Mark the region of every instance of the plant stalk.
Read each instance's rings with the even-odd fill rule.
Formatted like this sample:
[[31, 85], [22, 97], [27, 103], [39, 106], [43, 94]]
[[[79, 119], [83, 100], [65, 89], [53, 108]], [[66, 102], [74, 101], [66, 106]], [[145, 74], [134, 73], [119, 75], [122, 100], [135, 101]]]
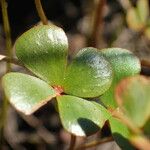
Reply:
[[92, 27], [91, 36], [88, 42], [88, 45], [94, 47], [99, 48], [99, 43], [100, 39], [102, 42], [102, 33], [101, 33], [103, 25], [103, 12], [106, 1], [107, 0], [98, 0], [98, 1], [95, 5], [95, 11], [93, 17], [93, 23]]
[[69, 146], [68, 150], [74, 150], [75, 145], [76, 141], [76, 136], [75, 136], [71, 134], [70, 146]]
[[35, 5], [39, 16], [43, 24], [46, 25], [48, 24], [48, 20], [43, 10], [42, 5], [40, 0], [35, 0]]
[[114, 139], [112, 137], [108, 137], [103, 139], [95, 141], [92, 142], [78, 147], [76, 150], [82, 150], [87, 148], [96, 147], [97, 145], [109, 142], [114, 141]]
[[[7, 4], [5, 0], [0, 0], [0, 1], [2, 12], [3, 23], [4, 31], [6, 39], [6, 52], [7, 56], [11, 59], [13, 54], [12, 51], [12, 47], [11, 34], [9, 21], [7, 9]], [[7, 115], [8, 105], [8, 101], [6, 97], [4, 95], [3, 97], [2, 112], [1, 111], [0, 118], [0, 133], [1, 137], [0, 138], [0, 142], [4, 141], [3, 140], [3, 134], [4, 126], [6, 122]], [[11, 65], [12, 64], [8, 63], [7, 64], [6, 72], [10, 72], [11, 70]]]

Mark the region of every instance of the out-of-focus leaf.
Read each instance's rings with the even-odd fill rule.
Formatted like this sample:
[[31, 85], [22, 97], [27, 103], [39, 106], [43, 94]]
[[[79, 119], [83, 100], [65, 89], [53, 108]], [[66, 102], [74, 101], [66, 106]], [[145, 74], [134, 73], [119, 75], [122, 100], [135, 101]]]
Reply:
[[60, 28], [53, 25], [40, 25], [32, 28], [26, 32], [21, 35], [17, 40], [15, 44], [16, 52], [16, 54], [19, 60], [29, 69], [38, 76], [49, 83], [51, 85], [61, 85], [63, 79], [67, 61], [67, 59], [68, 43], [67, 38], [63, 30]]
[[11, 104], [18, 110], [28, 115], [32, 113], [49, 101], [51, 99], [56, 96], [56, 94], [53, 88], [43, 81], [35, 77], [28, 75], [27, 75], [20, 73], [9, 73], [2, 77], [2, 82], [4, 89], [6, 95]]
[[146, 36], [150, 41], [150, 26], [148, 27], [144, 30], [145, 37]]
[[135, 31], [138, 32], [140, 32], [144, 27], [144, 25], [141, 20], [136, 9], [137, 8], [132, 8], [134, 7], [131, 8], [128, 10], [126, 18], [127, 22], [127, 23], [129, 27], [130, 28]]
[[137, 8], [138, 14], [142, 23], [146, 25], [146, 22], [148, 18], [149, 14], [149, 4], [148, 0], [138, 0], [137, 3]]
[[139, 150], [149, 150], [150, 148], [150, 140], [145, 137], [141, 135], [132, 135], [134, 136], [130, 137], [130, 142]]
[[59, 112], [62, 124], [65, 129], [69, 132], [77, 136], [87, 136], [93, 134], [102, 128], [105, 122], [109, 117], [110, 119], [110, 115], [108, 112], [104, 107], [99, 104], [94, 103], [77, 97], [66, 95], [64, 96], [58, 96], [57, 99]]
[[111, 130], [112, 134], [112, 135], [114, 139], [121, 148], [123, 150], [134, 150], [133, 146], [131, 145], [129, 141], [131, 134], [129, 130], [126, 125], [122, 123], [119, 119], [111, 117], [109, 120]]
[[117, 86], [116, 93], [116, 99], [118, 103], [118, 104], [126, 116], [138, 127], [143, 127], [147, 120], [149, 119], [150, 115], [150, 80], [145, 77], [141, 76], [135, 76], [137, 77], [132, 77], [125, 79]]
[[145, 124], [143, 128], [144, 133], [150, 140], [150, 118]]
[[97, 52], [97, 49], [90, 47], [89, 48], [85, 48], [80, 51], [79, 52], [71, 64], [68, 66], [65, 78], [64, 89], [65, 93], [70, 94], [81, 97], [95, 97], [100, 95], [104, 93], [110, 87], [112, 80], [112, 69], [110, 63], [103, 57], [102, 53]]
[[115, 100], [115, 96], [114, 95], [115, 91], [114, 91], [116, 86], [119, 82], [122, 79], [129, 76], [133, 76], [139, 73], [141, 69], [141, 67], [139, 59], [131, 52], [125, 49], [117, 48], [109, 48], [101, 51], [103, 54], [108, 60], [111, 64], [113, 69], [114, 75], [113, 81], [111, 87], [101, 96], [101, 100], [107, 107], [116, 108], [117, 105]]

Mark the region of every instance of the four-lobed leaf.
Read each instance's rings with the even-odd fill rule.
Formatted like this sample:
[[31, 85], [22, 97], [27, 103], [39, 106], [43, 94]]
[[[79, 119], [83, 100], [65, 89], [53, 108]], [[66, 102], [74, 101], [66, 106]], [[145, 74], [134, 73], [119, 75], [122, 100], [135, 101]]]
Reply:
[[68, 43], [67, 38], [63, 30], [60, 28], [56, 26], [52, 25], [40, 25], [32, 28], [26, 32], [21, 35], [17, 40], [15, 44], [16, 52], [16, 54], [19, 60], [30, 70], [39, 77], [47, 82], [51, 85], [61, 85], [62, 83], [62, 79], [64, 76], [65, 69], [66, 67], [67, 59]]
[[[66, 94], [70, 94], [75, 96], [65, 95], [57, 96], [58, 107], [62, 124], [66, 130], [78, 136], [85, 136], [90, 135], [102, 128], [106, 120], [110, 119], [110, 115], [104, 107], [95, 102], [90, 102], [79, 97], [96, 97], [106, 92], [102, 98], [104, 103], [115, 107], [114, 98], [114, 89], [116, 85], [122, 78], [139, 73], [140, 69], [139, 61], [130, 51], [115, 48], [103, 50], [102, 52], [98, 52], [97, 49], [90, 47], [82, 49], [71, 63], [67, 67], [67, 55], [68, 45], [66, 36], [62, 29], [52, 25], [39, 25], [26, 32], [17, 40], [15, 45], [16, 49], [16, 54], [18, 58], [24, 65], [41, 79], [20, 73], [8, 73], [3, 77], [2, 81], [6, 95], [10, 101], [11, 104], [20, 111], [26, 114], [30, 114], [32, 113], [58, 94], [50, 85], [55, 86], [61, 86]], [[111, 99], [105, 103], [105, 95], [107, 100]], [[113, 77], [113, 70], [114, 72], [114, 80]], [[113, 83], [111, 84], [113, 78]]]
[[114, 95], [115, 91], [114, 91], [116, 86], [119, 82], [122, 79], [129, 76], [133, 76], [139, 73], [141, 69], [140, 61], [139, 60], [133, 53], [128, 50], [119, 48], [107, 48], [109, 49], [104, 49], [101, 51], [103, 54], [111, 64], [112, 66], [114, 75], [113, 80], [111, 86], [100, 98], [101, 100], [107, 107], [116, 108], [117, 106]]
[[5, 93], [11, 104], [18, 110], [28, 115], [32, 113], [39, 108], [45, 104], [54, 97], [56, 97], [56, 93], [52, 87], [50, 86], [45, 82], [35, 77], [28, 75], [27, 75], [20, 73], [9, 73], [5, 75], [4, 75], [2, 79], [2, 83], [5, 91]]
[[57, 96], [58, 108], [62, 124], [65, 129], [69, 132], [77, 136], [87, 136], [92, 134], [96, 132], [102, 128], [106, 120], [110, 118], [110, 114], [109, 113], [104, 107], [97, 103], [92, 102], [73, 96], [65, 95], [63, 96]]
[[112, 69], [109, 62], [103, 57], [102, 53], [98, 52], [97, 49], [90, 47], [80, 50], [79, 52], [76, 56], [74, 60], [72, 62], [67, 68], [65, 77], [64, 86], [64, 91], [65, 93], [81, 97], [96, 97], [104, 93], [110, 87], [112, 80]]
[[124, 113], [130, 120], [134, 125], [140, 128], [142, 128], [148, 120], [150, 117], [150, 80], [145, 77], [141, 76], [137, 76], [135, 77], [130, 77], [121, 81], [117, 87], [116, 90], [116, 99], [118, 104]]

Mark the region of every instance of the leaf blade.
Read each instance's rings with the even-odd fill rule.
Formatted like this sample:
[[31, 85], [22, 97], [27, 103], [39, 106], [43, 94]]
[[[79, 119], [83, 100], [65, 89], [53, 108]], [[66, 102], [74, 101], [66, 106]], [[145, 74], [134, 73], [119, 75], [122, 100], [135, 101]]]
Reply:
[[20, 36], [17, 40], [15, 44], [16, 52], [16, 54], [19, 60], [30, 70], [35, 74], [47, 82], [52, 85], [61, 85], [62, 81], [63, 81], [64, 71], [67, 63], [67, 59], [68, 43], [67, 38], [63, 30], [60, 28], [56, 26], [52, 25], [40, 25], [35, 27], [34, 27], [29, 30]]
[[104, 107], [98, 104], [93, 103], [83, 99], [74, 96], [64, 95], [66, 96], [61, 96], [57, 97], [58, 106], [61, 120], [62, 123], [64, 128], [69, 132], [76, 135], [77, 136], [87, 136], [92, 134], [96, 132], [101, 129], [107, 119], [111, 116], [110, 115]]
[[130, 77], [121, 81], [117, 87], [116, 90], [116, 99], [118, 104], [126, 116], [132, 121], [134, 125], [140, 128], [143, 127], [147, 120], [149, 119], [150, 115], [150, 93], [149, 95], [150, 87], [150, 80], [143, 76], [138, 76], [134, 77]]
[[108, 60], [111, 64], [113, 69], [114, 77], [111, 86], [100, 98], [101, 101], [108, 107], [112, 108], [116, 108], [117, 106], [115, 98], [115, 90], [116, 86], [119, 82], [122, 79], [129, 76], [133, 76], [140, 73], [141, 68], [140, 62], [139, 60], [133, 53], [128, 50], [119, 48], [109, 48], [107, 49], [103, 49], [102, 52], [103, 54]]
[[90, 47], [86, 48], [85, 48], [80, 51], [72, 62], [68, 67], [66, 73], [65, 79], [64, 82], [64, 89], [65, 93], [81, 97], [95, 97], [100, 95], [106, 91], [110, 86], [112, 79], [112, 70], [110, 65], [108, 61], [103, 57], [101, 53], [98, 53], [97, 49]]
[[52, 87], [51, 88], [48, 84], [41, 80], [35, 77], [28, 75], [27, 75], [20, 73], [9, 73], [5, 75], [4, 75], [2, 79], [2, 82], [4, 89], [6, 95], [11, 104], [19, 111], [23, 112], [24, 114], [29, 115], [31, 114], [46, 103], [51, 99], [56, 96], [56, 94]]

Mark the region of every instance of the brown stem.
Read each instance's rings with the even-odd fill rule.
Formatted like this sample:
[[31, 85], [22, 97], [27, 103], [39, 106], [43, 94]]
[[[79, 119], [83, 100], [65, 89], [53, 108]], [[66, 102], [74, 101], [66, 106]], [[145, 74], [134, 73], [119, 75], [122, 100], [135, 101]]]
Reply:
[[18, 59], [14, 58], [12, 58], [2, 55], [0, 55], [0, 62], [3, 61], [9, 63], [10, 63], [24, 67], [24, 65], [19, 62]]
[[150, 148], [150, 140], [145, 137], [141, 136], [134, 136], [133, 138], [132, 136], [130, 140], [131, 142], [137, 149], [144, 150], [149, 150]]
[[106, 1], [107, 0], [98, 0], [98, 2], [99, 3], [95, 4], [95, 9], [93, 24], [91, 36], [89, 40], [89, 46], [97, 47], [98, 49], [98, 42], [99, 44], [102, 29], [103, 21], [103, 12]]
[[48, 20], [43, 10], [42, 5], [40, 0], [35, 0], [35, 3], [38, 14], [43, 24], [46, 25], [48, 24]]
[[[0, 0], [1, 7], [2, 11], [2, 15], [3, 23], [4, 31], [6, 39], [6, 53], [9, 58], [12, 58], [13, 53], [12, 52], [12, 48], [11, 33], [10, 28], [8, 15], [7, 8], [7, 4], [5, 0]], [[1, 138], [0, 136], [0, 141], [3, 141], [2, 136], [3, 138], [2, 134], [3, 136], [3, 130], [6, 122], [7, 114], [8, 106], [8, 102], [7, 98], [3, 95], [3, 98], [2, 111], [0, 115], [0, 132]], [[10, 72], [11, 70], [11, 64], [9, 63], [7, 63], [7, 72]]]
[[100, 144], [101, 144], [113, 141], [113, 138], [112, 137], [108, 137], [97, 141], [94, 141], [92, 142], [78, 147], [76, 150], [82, 150], [82, 149], [94, 147]]
[[[8, 15], [7, 8], [7, 4], [5, 0], [1, 0], [2, 15], [3, 21], [4, 30], [6, 39], [6, 52], [7, 56], [11, 58], [12, 56], [12, 48], [11, 33], [10, 28]], [[11, 69], [11, 67], [10, 63], [7, 63], [7, 71], [8, 73]]]
[[69, 146], [68, 150], [73, 150], [75, 146], [76, 140], [76, 136], [75, 136], [71, 134], [70, 146]]
[[143, 59], [141, 61], [141, 65], [147, 67], [149, 67], [150, 69], [150, 61]]

